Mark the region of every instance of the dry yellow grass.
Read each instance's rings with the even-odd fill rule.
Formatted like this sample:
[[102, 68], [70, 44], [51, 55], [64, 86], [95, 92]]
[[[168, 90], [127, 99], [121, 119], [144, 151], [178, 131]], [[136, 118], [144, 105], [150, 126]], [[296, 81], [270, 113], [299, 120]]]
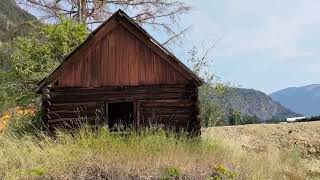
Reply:
[[249, 152], [257, 153], [278, 152], [276, 151], [285, 152], [295, 152], [300, 153], [303, 159], [301, 166], [306, 167], [306, 172], [309, 178], [320, 179], [320, 121], [316, 121], [314, 122], [288, 123], [286, 124], [258, 124], [234, 126], [216, 127], [203, 129], [203, 136], [208, 138], [213, 137], [218, 137], [227, 139], [234, 144], [238, 144], [238, 147], [242, 147], [242, 149]]
[[124, 137], [112, 134], [104, 128], [97, 132], [92, 132], [86, 129], [75, 135], [62, 133], [54, 140], [44, 135], [38, 137], [25, 135], [22, 137], [15, 137], [13, 133], [8, 132], [0, 134], [0, 179], [39, 178], [64, 179], [157, 179], [217, 179], [221, 178], [232, 179], [304, 179], [304, 170], [300, 165], [300, 159], [297, 154], [281, 152], [275, 149], [271, 149], [265, 152], [257, 153], [244, 151], [241, 147], [228, 141], [214, 137], [191, 140], [183, 136], [177, 137], [173, 134], [167, 134], [163, 131], [149, 132], [145, 132], [139, 135], [135, 134]]

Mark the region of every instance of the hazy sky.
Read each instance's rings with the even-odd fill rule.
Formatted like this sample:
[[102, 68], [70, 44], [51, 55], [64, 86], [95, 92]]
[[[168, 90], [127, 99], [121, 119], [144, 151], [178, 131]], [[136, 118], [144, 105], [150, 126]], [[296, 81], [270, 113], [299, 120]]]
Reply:
[[[181, 59], [185, 62], [187, 55], [187, 51], [194, 45], [207, 47], [209, 43], [216, 46], [211, 55], [214, 61], [211, 70], [224, 81], [246, 88], [254, 88], [269, 93], [291, 86], [300, 86], [310, 84], [320, 83], [320, 40], [320, 0], [188, 0], [186, 1], [194, 7], [190, 14], [186, 15], [181, 19], [184, 26], [192, 26], [192, 30], [188, 33], [182, 46], [176, 46], [172, 47], [172, 51]], [[163, 37], [158, 33], [151, 32], [160, 42]]]
[[195, 8], [190, 14], [184, 17], [184, 24], [189, 25], [193, 25], [193, 29], [188, 35], [183, 47], [176, 47], [172, 50], [181, 58], [185, 57], [185, 50], [193, 44], [205, 44], [214, 43], [216, 46], [212, 53], [214, 64], [212, 69], [223, 81], [227, 81], [246, 88], [253, 88], [269, 93], [290, 86], [299, 86], [309, 84], [320, 83], [320, 0], [314, 0], [222, 0], [188, 0]]

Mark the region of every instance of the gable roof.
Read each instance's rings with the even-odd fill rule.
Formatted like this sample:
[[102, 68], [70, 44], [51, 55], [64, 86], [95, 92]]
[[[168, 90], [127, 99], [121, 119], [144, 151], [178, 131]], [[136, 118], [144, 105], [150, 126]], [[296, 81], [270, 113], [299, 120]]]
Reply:
[[179, 68], [183, 71], [185, 75], [190, 77], [191, 79], [195, 81], [196, 84], [200, 86], [200, 85], [204, 84], [204, 81], [200, 78], [191, 70], [186, 66], [176, 57], [156, 40], [150, 35], [139, 25], [124, 12], [120, 9], [116, 12], [109, 18], [91, 33], [89, 35], [85, 41], [76, 48], [71, 53], [64, 57], [61, 64], [47, 76], [43, 79], [37, 83], [37, 86], [36, 91], [38, 91], [46, 84], [51, 83], [58, 74], [60, 69], [62, 69], [62, 66], [67, 62], [70, 57], [82, 47], [90, 41], [95, 35], [98, 32], [111, 21], [114, 19], [121, 20], [119, 21], [123, 20], [127, 22], [131, 25], [146, 38], [159, 49], [166, 54], [167, 58], [164, 59], [168, 61], [169, 65], [170, 64], [176, 68], [176, 69]]

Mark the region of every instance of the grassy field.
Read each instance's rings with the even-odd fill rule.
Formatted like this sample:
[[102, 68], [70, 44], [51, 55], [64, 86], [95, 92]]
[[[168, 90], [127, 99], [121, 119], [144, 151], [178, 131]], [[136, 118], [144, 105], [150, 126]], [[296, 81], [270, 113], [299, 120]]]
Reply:
[[95, 133], [85, 128], [75, 134], [59, 133], [55, 139], [50, 138], [40, 133], [36, 135], [18, 134], [10, 130], [0, 133], [0, 179], [94, 179], [212, 179], [304, 179], [305, 171], [301, 165], [299, 155], [293, 152], [284, 152], [274, 149], [259, 153], [246, 151], [234, 143], [214, 136], [208, 138], [190, 139], [182, 135], [178, 136], [172, 133], [167, 133], [161, 130], [153, 131], [144, 131], [140, 135], [134, 134], [123, 136], [112, 134], [105, 127]]
[[267, 152], [271, 149], [276, 149], [285, 152], [289, 151], [294, 152], [298, 152], [301, 154], [302, 162], [302, 166], [306, 168], [307, 178], [320, 179], [320, 121], [315, 121], [313, 122], [300, 122], [296, 123], [274, 124], [256, 124], [240, 126], [233, 126], [215, 127], [204, 129], [202, 135], [207, 138], [213, 137], [214, 138], [223, 138], [233, 142], [233, 144], [237, 144], [247, 151], [256, 153]]

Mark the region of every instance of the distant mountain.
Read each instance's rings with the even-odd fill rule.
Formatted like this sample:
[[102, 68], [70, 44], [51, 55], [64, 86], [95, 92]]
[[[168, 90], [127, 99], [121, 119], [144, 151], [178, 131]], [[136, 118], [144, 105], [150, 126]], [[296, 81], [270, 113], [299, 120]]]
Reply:
[[288, 88], [275, 92], [269, 95], [274, 99], [274, 100], [279, 102], [290, 109], [296, 112], [298, 112], [304, 115], [305, 116], [315, 116], [320, 115], [320, 84], [312, 84], [314, 85], [310, 85], [301, 87], [292, 87]]
[[0, 0], [0, 41], [4, 41], [8, 40], [14, 36], [18, 34], [23, 34], [27, 29], [26, 30], [25, 26], [20, 25], [24, 23], [27, 21], [32, 21], [37, 19], [35, 17], [24, 10], [17, 6], [14, 0]]
[[235, 88], [224, 95], [224, 99], [227, 106], [233, 109], [241, 112], [241, 114], [245, 114], [251, 116], [256, 116], [260, 121], [273, 120], [277, 120], [284, 119], [288, 117], [292, 117], [301, 116], [301, 114], [296, 113], [288, 109], [277, 102], [273, 101], [271, 97], [260, 91], [255, 90], [253, 89]]

